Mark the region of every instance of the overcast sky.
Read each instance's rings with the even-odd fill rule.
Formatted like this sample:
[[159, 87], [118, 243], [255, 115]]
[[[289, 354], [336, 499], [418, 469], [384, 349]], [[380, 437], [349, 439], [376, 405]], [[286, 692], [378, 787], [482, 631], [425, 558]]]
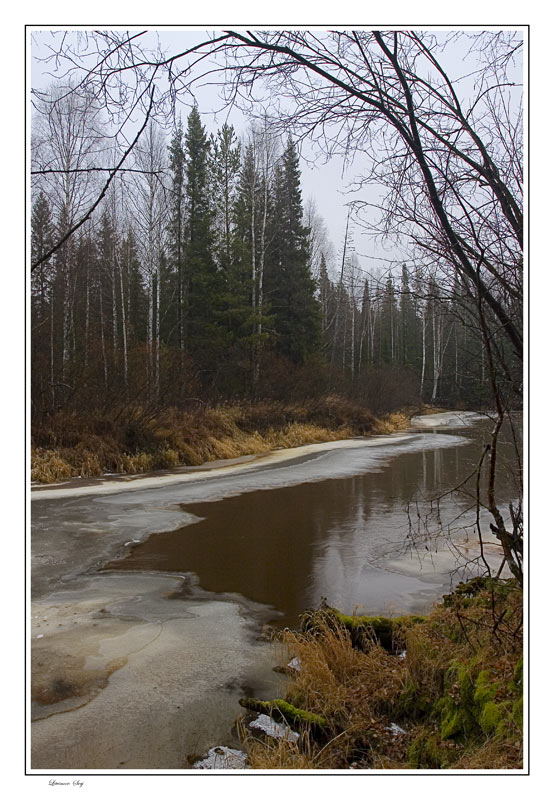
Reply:
[[[347, 213], [346, 204], [349, 200], [348, 185], [355, 175], [354, 170], [348, 170], [341, 158], [333, 158], [325, 164], [320, 158], [315, 165], [309, 143], [303, 142], [302, 151], [308, 158], [301, 158], [303, 201], [311, 197], [315, 200], [318, 212], [323, 218], [327, 227], [330, 240], [338, 253], [342, 253]], [[223, 110], [218, 87], [203, 84], [196, 87], [194, 93], [202, 119], [208, 131], [214, 133], [227, 121], [234, 126], [238, 136], [246, 135], [250, 123], [248, 118], [237, 108]], [[36, 60], [48, 54], [47, 45], [53, 42], [50, 31], [33, 31], [31, 46], [31, 86], [36, 89], [46, 89], [62, 73], [56, 72], [54, 64], [46, 65]], [[184, 49], [186, 39], [188, 43], [199, 39], [203, 32], [184, 29], [179, 31], [162, 30], [157, 31], [162, 48], [171, 52]], [[364, 252], [373, 254], [373, 248], [351, 222], [350, 229], [356, 251], [359, 255]], [[181, 105], [183, 120], [188, 115], [190, 108], [190, 98], [184, 98]], [[368, 267], [373, 259], [366, 258]]]
[[[347, 166], [340, 157], [334, 157], [325, 162], [320, 157], [314, 164], [314, 155], [309, 141], [304, 141], [301, 146], [302, 189], [305, 203], [310, 197], [314, 199], [319, 213], [323, 218], [336, 254], [336, 260], [340, 262], [344, 240], [348, 201], [353, 199], [377, 202], [378, 190], [374, 187], [365, 187], [354, 195], [349, 191], [349, 187], [358, 176], [364, 174], [364, 154], [357, 155], [353, 165]], [[238, 136], [247, 134], [249, 119], [237, 108], [221, 110], [223, 105], [218, 87], [203, 80], [194, 86], [194, 95], [207, 130], [214, 133], [227, 121], [234, 125]], [[392, 245], [388, 247], [369, 238], [352, 220], [350, 226], [352, 242], [362, 270], [385, 271], [391, 262], [403, 260], [405, 255]], [[34, 30], [31, 36], [31, 80], [33, 88], [45, 89], [62, 73], [56, 72], [54, 63], [47, 66], [37, 60], [47, 54], [47, 44], [53, 44], [52, 32], [46, 30]], [[158, 40], [162, 50], [171, 53], [179, 52], [206, 38], [206, 29], [168, 29], [161, 27], [148, 34], [148, 42], [154, 48]], [[455, 78], [469, 71], [471, 62], [466, 53], [466, 44], [451, 46], [441, 59], [449, 75]], [[191, 97], [182, 97], [182, 119], [188, 115], [191, 104]], [[471, 97], [472, 85], [468, 82], [466, 95]]]

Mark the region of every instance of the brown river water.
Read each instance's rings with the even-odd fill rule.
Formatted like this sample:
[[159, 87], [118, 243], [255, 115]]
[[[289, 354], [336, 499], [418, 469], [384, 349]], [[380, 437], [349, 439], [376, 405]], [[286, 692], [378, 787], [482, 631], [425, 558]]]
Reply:
[[[373, 613], [400, 613], [428, 608], [437, 597], [439, 583], [446, 592], [452, 583], [475, 571], [467, 562], [476, 555], [474, 480], [468, 481], [464, 491], [449, 495], [449, 490], [460, 485], [472, 472], [480, 456], [491, 423], [482, 421], [464, 431], [465, 441], [455, 447], [408, 452], [365, 474], [268, 490], [259, 490], [210, 502], [182, 504], [183, 510], [197, 520], [172, 532], [156, 534], [130, 549], [123, 559], [111, 562], [106, 569], [194, 573], [205, 590], [217, 593], [237, 593], [276, 610], [275, 623], [280, 627], [296, 627], [300, 613], [319, 604], [321, 598], [347, 612], [364, 609]], [[496, 548], [485, 524], [486, 551], [491, 562], [497, 563]], [[503, 478], [499, 494], [500, 503], [513, 499], [513, 487]]]
[[[345, 612], [400, 613], [428, 610], [452, 585], [476, 571], [480, 548], [475, 531], [474, 479], [453, 494], [475, 468], [493, 423], [473, 415], [435, 416], [417, 420], [414, 429], [391, 436], [308, 447], [204, 471], [184, 470], [142, 478], [71, 484], [33, 491], [30, 624], [32, 641], [31, 770], [189, 770], [192, 759], [218, 743], [238, 746], [232, 723], [240, 715], [239, 697], [246, 693], [264, 697], [279, 696], [281, 679], [272, 669], [280, 657], [263, 634], [264, 625], [296, 627], [300, 613], [325, 599]], [[513, 446], [504, 445], [501, 458], [508, 467], [499, 486], [498, 503], [505, 505], [517, 495], [509, 475], [517, 461]], [[483, 516], [484, 554], [492, 569], [498, 567], [501, 557]]]

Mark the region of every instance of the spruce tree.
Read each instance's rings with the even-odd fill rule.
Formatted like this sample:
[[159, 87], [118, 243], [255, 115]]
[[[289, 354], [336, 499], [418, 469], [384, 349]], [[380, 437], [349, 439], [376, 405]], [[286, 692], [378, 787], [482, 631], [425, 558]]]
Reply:
[[276, 170], [275, 181], [271, 256], [268, 260], [266, 280], [266, 294], [274, 321], [276, 350], [296, 363], [303, 363], [308, 356], [318, 349], [320, 340], [320, 319], [319, 306], [315, 296], [315, 283], [310, 274], [309, 259], [308, 230], [302, 224], [303, 218], [299, 162], [293, 140], [289, 137], [284, 153]]
[[259, 367], [263, 347], [268, 338], [267, 329], [271, 324], [264, 299], [264, 271], [267, 234], [267, 215], [264, 211], [265, 190], [264, 177], [258, 167], [254, 142], [250, 142], [245, 148], [239, 173], [233, 213], [232, 263], [228, 279], [229, 311], [235, 354], [241, 366], [249, 374], [244, 376], [248, 391], [255, 394]]
[[196, 106], [189, 114], [185, 139], [186, 160], [185, 164], [186, 231], [186, 248], [185, 252], [188, 290], [187, 317], [185, 321], [185, 333], [189, 351], [196, 363], [204, 381], [213, 377], [217, 370], [218, 363], [224, 352], [226, 338], [223, 324], [225, 311], [224, 294], [224, 283], [213, 256], [214, 243], [212, 227], [212, 211], [210, 202], [208, 160], [210, 144]]
[[418, 346], [420, 335], [415, 305], [413, 295], [410, 284], [410, 278], [407, 266], [403, 263], [402, 267], [401, 284], [401, 293], [399, 307], [400, 318], [399, 333], [399, 346], [400, 360], [403, 365], [416, 368], [418, 364]]
[[[33, 205], [31, 220], [31, 259], [33, 263], [41, 259], [52, 247], [54, 240], [54, 227], [48, 201], [42, 192]], [[49, 293], [52, 276], [50, 262], [44, 262], [32, 275], [32, 289], [31, 302], [34, 318], [31, 324], [42, 323], [48, 314]]]
[[130, 227], [122, 241], [120, 258], [121, 266], [124, 271], [127, 288], [127, 314], [129, 335], [131, 344], [145, 343], [147, 334], [147, 323], [148, 299], [137, 251], [136, 239], [133, 231]]
[[169, 222], [167, 228], [167, 258], [164, 273], [160, 275], [160, 303], [164, 311], [161, 326], [161, 337], [169, 344], [176, 344], [183, 353], [185, 345], [185, 308], [186, 304], [185, 281], [185, 200], [184, 192], [185, 168], [184, 134], [180, 120], [169, 144], [169, 163], [171, 178], [171, 189], [169, 195]]
[[240, 164], [240, 148], [232, 125], [224, 124], [217, 134], [211, 137], [210, 186], [214, 215], [214, 238], [215, 250], [218, 264], [227, 279], [232, 265], [233, 222], [233, 210], [236, 198]]
[[[32, 369], [31, 373], [33, 408], [35, 412], [44, 413], [52, 404], [52, 394], [54, 390], [52, 375], [53, 371], [53, 311], [52, 292], [54, 275], [52, 264], [44, 261], [32, 274], [31, 287], [31, 349]], [[54, 227], [49, 204], [45, 196], [41, 193], [33, 205], [31, 219], [31, 260], [33, 264], [51, 249], [54, 240]]]

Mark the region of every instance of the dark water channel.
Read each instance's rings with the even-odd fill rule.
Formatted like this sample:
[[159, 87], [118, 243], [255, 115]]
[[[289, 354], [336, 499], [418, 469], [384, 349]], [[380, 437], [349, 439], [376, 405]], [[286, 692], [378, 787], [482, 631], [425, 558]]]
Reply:
[[[456, 494], [448, 494], [474, 471], [492, 424], [487, 419], [456, 431], [456, 444], [401, 453], [376, 469], [354, 477], [308, 482], [277, 489], [252, 491], [213, 502], [183, 503], [182, 508], [198, 520], [171, 532], [155, 534], [126, 552], [125, 557], [106, 566], [110, 570], [194, 573], [204, 590], [221, 593], [235, 593], [275, 608], [276, 625], [296, 627], [300, 612], [318, 605], [322, 597], [345, 612], [360, 611], [395, 613], [424, 610], [456, 581], [477, 569], [473, 561], [480, 553], [475, 524], [474, 478]], [[505, 473], [511, 472], [515, 461], [513, 447], [506, 443], [502, 449], [503, 477], [498, 486], [498, 503], [506, 504], [515, 497], [514, 483]], [[488, 529], [488, 519], [483, 520], [486, 558], [494, 565], [499, 561], [498, 550]]]

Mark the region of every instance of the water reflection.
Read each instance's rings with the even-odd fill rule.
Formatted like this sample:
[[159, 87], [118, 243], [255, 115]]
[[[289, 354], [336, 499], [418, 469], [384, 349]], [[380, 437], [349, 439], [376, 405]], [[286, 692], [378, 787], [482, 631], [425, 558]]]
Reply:
[[[203, 587], [212, 592], [235, 592], [279, 610], [281, 625], [295, 626], [300, 612], [319, 603], [321, 596], [349, 613], [356, 607], [375, 613], [424, 609], [449, 586], [451, 570], [462, 560], [473, 557], [473, 499], [470, 493], [443, 496], [438, 506], [434, 499], [461, 483], [472, 472], [478, 460], [490, 425], [482, 424], [463, 432], [469, 439], [463, 445], [400, 454], [380, 470], [354, 477], [246, 493], [214, 502], [192, 503], [182, 507], [201, 520], [171, 533], [156, 534], [135, 548], [124, 561], [110, 565], [118, 569], [196, 572]], [[499, 488], [499, 502], [507, 502], [515, 496], [508, 482]], [[452, 542], [447, 542], [441, 532], [450, 528]], [[514, 457], [506, 447], [504, 458]]]

